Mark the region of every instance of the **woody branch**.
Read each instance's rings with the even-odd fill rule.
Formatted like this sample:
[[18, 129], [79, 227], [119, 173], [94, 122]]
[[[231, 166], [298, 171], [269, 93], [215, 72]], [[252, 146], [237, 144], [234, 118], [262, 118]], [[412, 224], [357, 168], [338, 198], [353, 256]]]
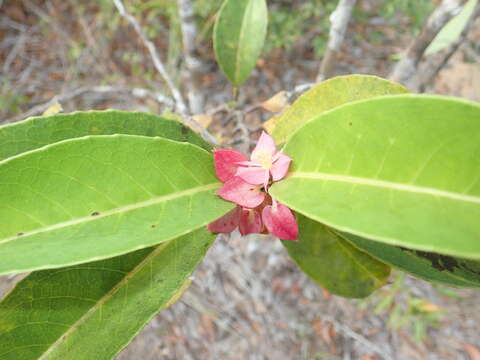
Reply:
[[410, 44], [404, 54], [401, 60], [397, 63], [390, 76], [390, 79], [394, 81], [399, 82], [407, 86], [411, 86], [411, 80], [417, 71], [418, 65], [424, 54], [426, 49], [441, 29], [444, 27], [446, 23], [461, 11], [464, 0], [443, 0], [428, 18], [420, 33]]
[[218, 142], [213, 135], [212, 135], [192, 118], [190, 111], [181, 93], [166, 70], [154, 45], [148, 38], [135, 18], [126, 10], [122, 1], [120, 0], [113, 0], [114, 3], [121, 16], [125, 18], [133, 27], [144, 45], [147, 49], [154, 65], [156, 69], [163, 79], [171, 93], [173, 98], [175, 101], [176, 109], [182, 116], [184, 122], [194, 130], [200, 133], [201, 136], [207, 141], [213, 144], [218, 144]]
[[204, 102], [204, 97], [201, 88], [201, 74], [202, 64], [200, 60], [196, 55], [196, 45], [197, 27], [195, 22], [193, 5], [191, 0], [177, 0], [177, 4], [182, 35], [183, 48], [183, 52], [185, 63], [185, 68], [182, 76], [187, 86], [187, 96], [190, 109], [193, 114], [198, 114], [203, 112]]
[[344, 40], [349, 21], [351, 17], [353, 9], [356, 3], [356, 0], [340, 0], [335, 10], [330, 17], [331, 24], [327, 49], [323, 58], [316, 81], [320, 82], [334, 75], [335, 64], [337, 55]]
[[466, 40], [469, 32], [474, 26], [476, 22], [480, 17], [480, 3], [478, 3], [468, 23], [457, 40], [451, 44], [448, 48], [436, 54], [429, 56], [424, 63], [420, 64], [419, 69], [411, 81], [411, 90], [418, 92], [423, 92], [428, 85], [432, 82], [435, 77], [441, 70], [441, 69], [447, 65], [450, 59], [454, 54]]

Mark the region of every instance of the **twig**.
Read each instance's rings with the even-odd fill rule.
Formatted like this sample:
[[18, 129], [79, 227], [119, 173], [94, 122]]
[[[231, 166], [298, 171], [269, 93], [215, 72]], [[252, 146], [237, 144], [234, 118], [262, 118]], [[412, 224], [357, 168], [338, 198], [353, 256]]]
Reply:
[[55, 96], [47, 102], [35, 106], [26, 112], [10, 119], [6, 120], [6, 122], [14, 122], [43, 113], [45, 111], [50, 107], [57, 103], [65, 102], [89, 92], [100, 93], [123, 92], [128, 92], [133, 96], [139, 98], [144, 98], [149, 97], [162, 104], [170, 108], [174, 108], [174, 101], [171, 99], [161, 94], [152, 92], [152, 91], [146, 89], [140, 88], [129, 89], [109, 86], [98, 86], [96, 87], [84, 87], [76, 89], [70, 92]]
[[426, 59], [425, 63], [420, 65], [419, 70], [411, 80], [411, 90], [417, 92], [423, 92], [426, 86], [431, 83], [434, 78], [440, 71], [440, 70], [446, 66], [452, 56], [465, 41], [470, 30], [473, 28], [477, 18], [480, 18], [480, 4], [478, 4], [468, 23], [457, 40], [446, 49], [437, 54], [432, 55]]
[[356, 0], [340, 0], [335, 10], [330, 17], [331, 24], [327, 49], [323, 58], [317, 78], [317, 82], [320, 82], [332, 76], [333, 74], [337, 55], [344, 40], [348, 24], [354, 7], [356, 3]]
[[176, 106], [179, 112], [183, 115], [187, 115], [189, 111], [183, 98], [180, 92], [173, 82], [166, 70], [153, 43], [149, 40], [138, 22], [131, 14], [127, 12], [121, 0], [113, 0], [114, 3], [121, 16], [125, 18], [133, 27], [137, 34], [148, 51], [155, 67], [167, 85], [176, 103]]
[[443, 0], [441, 4], [434, 10], [427, 20], [419, 35], [410, 44], [401, 60], [396, 65], [390, 76], [391, 80], [399, 82], [409, 86], [410, 81], [415, 74], [419, 63], [426, 49], [438, 33], [445, 25], [449, 20], [459, 13], [465, 0]]
[[393, 358], [386, 350], [381, 348], [353, 330], [347, 326], [336, 321], [333, 317], [323, 314], [320, 316], [324, 320], [331, 323], [334, 327], [336, 331], [343, 333], [346, 336], [353, 339], [363, 345], [371, 351], [376, 353], [386, 360], [393, 360]]
[[215, 145], [219, 144], [215, 137], [212, 135], [190, 116], [190, 112], [178, 88], [174, 84], [171, 78], [167, 72], [161, 60], [153, 43], [148, 38], [135, 18], [127, 12], [121, 0], [113, 0], [114, 3], [120, 14], [132, 25], [145, 46], [148, 50], [155, 67], [165, 81], [175, 101], [176, 109], [182, 116], [184, 122], [195, 131], [199, 132], [202, 137], [207, 141]]
[[308, 83], [304, 84], [298, 85], [291, 91], [286, 92], [286, 95], [288, 99], [288, 102], [291, 103], [297, 98], [304, 93], [312, 88], [317, 84], [315, 83]]
[[10, 52], [6, 58], [5, 58], [3, 66], [3, 73], [5, 74], [9, 73], [10, 67], [20, 51], [21, 51], [25, 44], [31, 34], [31, 29], [27, 29], [29, 30], [22, 31], [18, 38], [16, 39], [14, 44]]
[[201, 90], [201, 72], [202, 64], [195, 54], [196, 50], [196, 43], [197, 27], [195, 23], [194, 10], [191, 0], [177, 0], [177, 4], [182, 35], [183, 45], [183, 52], [185, 60], [186, 72], [183, 77], [187, 85], [187, 96], [190, 109], [193, 114], [199, 114], [203, 112], [204, 102], [204, 97]]

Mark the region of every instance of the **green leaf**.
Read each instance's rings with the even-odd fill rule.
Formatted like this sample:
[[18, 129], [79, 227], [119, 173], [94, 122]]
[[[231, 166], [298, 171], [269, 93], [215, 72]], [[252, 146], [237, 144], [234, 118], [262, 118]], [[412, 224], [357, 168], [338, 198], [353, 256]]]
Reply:
[[293, 160], [290, 177], [271, 186], [270, 194], [296, 211], [336, 229], [370, 239], [402, 247], [472, 259], [480, 259], [480, 106], [476, 103], [443, 97], [412, 95], [397, 95], [377, 98], [344, 105], [323, 114], [306, 124], [288, 140], [284, 150]]
[[151, 114], [139, 112], [128, 112], [113, 110], [106, 111], [96, 111], [76, 112], [68, 114], [60, 114], [51, 116], [33, 117], [23, 121], [10, 124], [0, 127], [0, 161], [12, 156], [63, 140], [91, 135], [102, 135], [121, 134], [165, 137], [173, 140], [192, 143], [207, 150], [211, 150], [211, 146], [189, 128], [177, 121], [170, 120]]
[[243, 84], [256, 64], [257, 59], [261, 54], [266, 35], [268, 20], [267, 4], [265, 0], [225, 0], [220, 10], [215, 23], [213, 38], [215, 54], [220, 67], [230, 81], [237, 87]]
[[151, 317], [177, 300], [190, 283], [189, 277], [212, 243], [215, 236], [202, 229], [165, 243], [155, 248], [144, 249], [111, 259], [64, 268], [35, 272], [21, 281], [0, 305], [0, 359], [7, 360], [59, 359], [94, 360], [111, 359], [133, 338]]
[[359, 298], [366, 297], [385, 283], [390, 273], [389, 267], [373, 258], [366, 253], [359, 250], [330, 229], [323, 225], [297, 213], [297, 219], [299, 227], [299, 242], [282, 241], [288, 252], [297, 265], [310, 277], [331, 292], [337, 295], [353, 298]]
[[368, 253], [381, 261], [405, 271], [420, 278], [430, 281], [438, 282], [459, 287], [480, 287], [480, 262], [432, 253], [417, 251], [385, 244], [361, 238], [354, 235], [343, 233], [344, 238], [360, 249]]
[[233, 204], [222, 200], [215, 194], [215, 190], [221, 185], [215, 177], [212, 155], [206, 151], [188, 143], [181, 143], [165, 139], [128, 135], [86, 137], [63, 141], [0, 162], [0, 218], [2, 222], [0, 229], [0, 274], [58, 267], [107, 258], [154, 245], [177, 237], [199, 228], [218, 218], [233, 208]]
[[288, 108], [284, 112], [279, 118], [275, 120], [276, 124], [272, 133], [272, 136], [277, 143], [282, 143], [293, 133], [300, 127], [308, 121], [318, 116], [322, 113], [349, 102], [381, 96], [408, 93], [408, 90], [400, 84], [374, 76], [364, 75], [347, 75], [333, 78], [320, 83], [302, 95]]
[[460, 36], [471, 17], [477, 4], [478, 0], [469, 0], [464, 6], [461, 12], [450, 20], [441, 30], [436, 36], [430, 44], [425, 51], [425, 55], [430, 55], [446, 48], [456, 41]]

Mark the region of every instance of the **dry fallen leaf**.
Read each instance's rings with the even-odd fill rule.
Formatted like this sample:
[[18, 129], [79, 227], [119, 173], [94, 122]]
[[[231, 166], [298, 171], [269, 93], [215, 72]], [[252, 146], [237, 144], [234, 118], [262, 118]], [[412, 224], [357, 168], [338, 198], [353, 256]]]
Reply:
[[209, 115], [205, 114], [198, 114], [200, 115], [195, 115], [191, 117], [200, 125], [206, 130], [213, 120], [213, 117]]
[[323, 321], [319, 319], [315, 319], [311, 325], [316, 334], [328, 345], [332, 354], [336, 354], [337, 351], [335, 342], [335, 338], [336, 334], [332, 324]]
[[470, 360], [480, 360], [480, 350], [476, 347], [472, 345], [466, 343], [462, 343], [462, 345], [466, 352], [468, 353]]
[[442, 310], [441, 308], [434, 304], [427, 301], [425, 301], [419, 306], [420, 310], [427, 312], [438, 312]]
[[283, 110], [288, 104], [288, 99], [287, 95], [285, 91], [281, 91], [269, 99], [261, 103], [262, 108], [268, 111], [273, 112], [279, 112]]
[[327, 290], [322, 288], [322, 295], [325, 300], [330, 300], [332, 297], [331, 293]]
[[63, 109], [62, 106], [57, 102], [49, 107], [43, 112], [42, 116], [46, 116], [53, 115], [59, 113], [64, 110]]
[[363, 355], [361, 358], [361, 360], [378, 360], [378, 358], [376, 356], [372, 355]]
[[219, 144], [223, 144], [227, 142], [229, 140], [228, 137], [224, 136], [225, 135], [221, 132], [218, 132], [213, 134], [215, 138], [218, 142]]
[[216, 331], [214, 322], [211, 317], [207, 314], [202, 314], [201, 319], [203, 332], [208, 339], [210, 341], [214, 341], [216, 335]]

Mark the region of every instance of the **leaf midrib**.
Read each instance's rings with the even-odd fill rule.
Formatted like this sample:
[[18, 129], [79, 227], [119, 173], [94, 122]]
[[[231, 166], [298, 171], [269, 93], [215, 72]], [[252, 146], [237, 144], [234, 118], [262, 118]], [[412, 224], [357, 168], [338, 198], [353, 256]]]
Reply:
[[140, 271], [142, 270], [144, 266], [161, 252], [170, 242], [166, 242], [158, 246], [149, 254], [136, 266], [129, 272], [113, 287], [103, 296], [83, 315], [74, 323], [53, 343], [46, 350], [37, 360], [46, 360], [50, 353], [58, 347], [76, 330], [80, 327], [80, 325], [86, 321], [104, 304], [120, 289]]
[[[380, 276], [369, 270], [369, 268], [362, 262], [356, 259], [358, 259], [346, 245], [342, 241], [338, 241], [339, 245], [343, 250], [346, 255], [363, 271], [366, 275], [374, 280], [374, 287], [375, 287], [382, 283]], [[347, 243], [351, 246], [345, 238], [339, 234], [331, 230], [327, 230], [332, 234]], [[353, 248], [360, 251], [369, 256], [369, 254], [364, 251], [357, 248]], [[379, 260], [374, 258], [372, 256], [372, 260]]]
[[393, 190], [423, 194], [448, 198], [465, 202], [480, 203], [480, 197], [476, 196], [458, 193], [432, 188], [410, 184], [404, 184], [377, 179], [373, 179], [343, 175], [339, 175], [315, 172], [316, 173], [308, 172], [292, 172], [289, 176], [289, 178], [311, 179], [349, 183], [353, 185], [363, 185], [375, 187], [385, 188]]
[[247, 14], [252, 3], [252, 1], [251, 0], [247, 0], [247, 6], [245, 7], [245, 11], [243, 14], [241, 26], [239, 36], [238, 42], [238, 46], [236, 50], [235, 63], [236, 68], [235, 69], [235, 79], [238, 83], [239, 81], [240, 75], [241, 49], [243, 48], [242, 45], [244, 38], [244, 30], [246, 26]]
[[221, 185], [220, 183], [216, 182], [215, 183], [204, 185], [158, 197], [153, 198], [140, 202], [119, 207], [101, 212], [99, 215], [93, 216], [91, 215], [70, 220], [39, 228], [28, 232], [24, 232], [21, 236], [15, 235], [2, 239], [0, 239], [0, 247], [5, 244], [15, 240], [23, 239], [27, 237], [76, 225], [99, 220], [106, 217], [128, 212], [131, 211], [169, 201], [185, 196], [187, 196], [206, 191], [215, 189]]

